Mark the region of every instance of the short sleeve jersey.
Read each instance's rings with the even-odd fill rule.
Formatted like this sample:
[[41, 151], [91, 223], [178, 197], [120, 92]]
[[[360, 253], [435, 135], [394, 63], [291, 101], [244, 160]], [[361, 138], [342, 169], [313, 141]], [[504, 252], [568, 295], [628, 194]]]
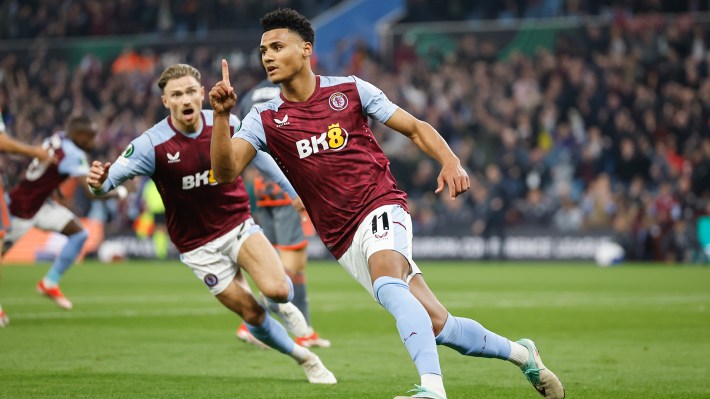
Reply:
[[340, 258], [351, 244], [355, 231], [368, 213], [380, 206], [388, 204], [398, 204], [406, 209], [406, 194], [399, 190], [390, 169], [389, 161], [380, 147], [369, 127], [368, 116], [384, 124], [398, 108], [380, 90], [371, 84], [355, 77], [336, 77], [316, 76], [316, 89], [308, 100], [298, 103], [289, 102], [282, 95], [264, 104], [254, 107], [244, 119], [240, 131], [234, 135], [251, 143], [256, 150], [268, 150], [302, 199], [320, 237], [336, 258]]
[[19, 184], [12, 189], [9, 194], [10, 200], [9, 210], [12, 215], [25, 219], [32, 218], [51, 195], [54, 190], [58, 188], [63, 181], [69, 177], [86, 176], [89, 170], [86, 154], [62, 132], [57, 132], [43, 142], [42, 146], [58, 160], [56, 164], [46, 161], [41, 163], [38, 158], [33, 159]]
[[[167, 228], [171, 239], [181, 253], [193, 250], [225, 234], [250, 217], [249, 198], [240, 176], [232, 183], [218, 185], [212, 175], [210, 155], [210, 146], [213, 124], [213, 111], [204, 109], [201, 114], [202, 120], [202, 130], [191, 134], [180, 133], [173, 125], [169, 116], [132, 141], [109, 170], [109, 175], [104, 187], [110, 189], [135, 176], [150, 176], [155, 183], [164, 203]], [[234, 131], [240, 121], [233, 115], [230, 120], [230, 130]]]

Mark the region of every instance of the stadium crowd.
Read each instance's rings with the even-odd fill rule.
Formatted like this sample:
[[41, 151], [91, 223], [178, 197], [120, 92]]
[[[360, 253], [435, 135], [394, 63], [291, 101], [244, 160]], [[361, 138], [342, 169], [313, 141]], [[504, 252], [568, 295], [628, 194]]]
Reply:
[[[703, 255], [696, 231], [697, 218], [710, 214], [710, 61], [708, 29], [688, 15], [670, 19], [653, 14], [618, 17], [610, 24], [559, 33], [554, 47], [529, 54], [513, 52], [503, 58], [484, 34], [456, 35], [454, 50], [447, 53], [434, 45], [424, 51], [402, 41], [390, 59], [363, 47], [336, 72], [355, 74], [381, 88], [391, 99], [439, 130], [472, 174], [472, 190], [460, 200], [450, 201], [432, 194], [438, 171], [433, 161], [424, 158], [409, 141], [378, 124], [373, 130], [392, 161], [393, 172], [408, 194], [417, 234], [505, 236], [510, 233], [541, 230], [566, 234], [597, 231], [616, 232], [630, 259], [677, 261], [699, 261]], [[167, 114], [153, 93], [158, 72], [174, 62], [188, 62], [203, 71], [203, 85], [210, 88], [220, 77], [219, 58], [236, 59], [237, 92], [244, 93], [264, 77], [257, 55], [242, 50], [207, 46], [127, 49], [115, 59], [105, 60], [87, 54], [75, 65], [37, 41], [27, 52], [0, 52], [0, 101], [10, 133], [24, 141], [37, 143], [61, 127], [71, 112], [88, 112], [99, 124], [102, 144], [95, 158], [113, 161], [131, 139]], [[9, 188], [20, 176], [27, 161], [3, 156], [0, 163]], [[126, 209], [110, 209], [109, 231], [117, 231], [131, 225]], [[80, 215], [91, 211], [91, 204], [77, 192], [73, 207]], [[264, 1], [270, 6], [306, 3], [315, 8], [329, 2], [305, 1]], [[35, 37], [37, 31], [8, 36], [7, 26], [2, 37]], [[43, 2], [10, 2], [23, 9]], [[69, 24], [53, 32], [59, 35], [70, 35]], [[74, 3], [110, 7], [102, 2], [84, 1]], [[168, 0], [147, 2], [158, 8]], [[188, 5], [192, 1], [171, 1]], [[222, 1], [197, 3], [213, 5]]]
[[205, 33], [209, 31], [236, 29], [259, 29], [258, 16], [277, 7], [288, 7], [301, 10], [308, 17], [315, 16], [341, 0], [264, 0], [260, 1], [246, 0], [133, 0], [111, 1], [89, 0], [62, 1], [24, 0], [11, 0], [0, 3], [0, 39], [31, 39], [45, 37], [105, 36], [139, 34], [174, 34], [178, 36], [188, 32]]
[[489, 20], [494, 19], [506, 21], [518, 18], [527, 18], [579, 17], [596, 15], [637, 14], [654, 12], [667, 13], [675, 13], [703, 11], [708, 11], [710, 5], [707, 1], [699, 0], [678, 1], [674, 0], [521, 0], [487, 1], [451, 0], [444, 2], [437, 0], [407, 0], [408, 10], [404, 22], [472, 20]]

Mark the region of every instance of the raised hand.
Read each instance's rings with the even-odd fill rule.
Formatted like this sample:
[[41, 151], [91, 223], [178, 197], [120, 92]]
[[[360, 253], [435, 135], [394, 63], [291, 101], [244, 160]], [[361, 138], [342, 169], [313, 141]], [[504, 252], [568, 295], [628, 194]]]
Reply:
[[437, 194], [441, 193], [444, 189], [444, 185], [448, 185], [449, 189], [450, 198], [453, 199], [464, 192], [468, 191], [470, 187], [470, 181], [467, 173], [460, 164], [459, 162], [454, 163], [444, 164], [440, 173], [437, 179], [438, 186], [435, 192]]
[[210, 102], [213, 109], [216, 114], [221, 115], [229, 114], [232, 108], [236, 103], [237, 98], [229, 79], [229, 71], [227, 61], [223, 59], [222, 62], [222, 80], [220, 81], [210, 90], [209, 95]]
[[108, 173], [111, 163], [109, 162], [102, 164], [98, 161], [93, 161], [88, 174], [87, 178], [87, 182], [89, 186], [95, 189], [101, 188], [104, 182], [108, 178]]

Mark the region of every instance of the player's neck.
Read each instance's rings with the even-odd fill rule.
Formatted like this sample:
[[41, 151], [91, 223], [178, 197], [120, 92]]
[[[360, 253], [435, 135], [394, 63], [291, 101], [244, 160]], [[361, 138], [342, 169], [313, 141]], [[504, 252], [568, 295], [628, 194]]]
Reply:
[[190, 125], [181, 122], [173, 118], [173, 125], [176, 130], [185, 135], [192, 135], [202, 130], [202, 122], [200, 117], [196, 124]]
[[316, 89], [316, 78], [312, 71], [307, 71], [309, 72], [296, 77], [288, 82], [282, 82], [281, 85], [283, 96], [286, 100], [293, 102], [303, 102], [309, 99]]

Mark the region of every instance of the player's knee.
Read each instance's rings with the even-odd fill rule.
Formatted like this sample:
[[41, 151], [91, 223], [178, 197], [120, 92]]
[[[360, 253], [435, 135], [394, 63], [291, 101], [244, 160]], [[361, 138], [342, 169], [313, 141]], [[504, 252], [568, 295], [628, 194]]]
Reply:
[[434, 334], [437, 335], [442, 331], [449, 315], [448, 316], [448, 312], [444, 313], [443, 315], [438, 312], [432, 312], [435, 314], [430, 314], [430, 316], [432, 323]]
[[271, 300], [275, 302], [282, 303], [288, 302], [289, 300], [291, 288], [287, 281], [280, 282], [275, 282], [271, 283], [268, 287], [264, 287], [260, 288], [262, 294]]

